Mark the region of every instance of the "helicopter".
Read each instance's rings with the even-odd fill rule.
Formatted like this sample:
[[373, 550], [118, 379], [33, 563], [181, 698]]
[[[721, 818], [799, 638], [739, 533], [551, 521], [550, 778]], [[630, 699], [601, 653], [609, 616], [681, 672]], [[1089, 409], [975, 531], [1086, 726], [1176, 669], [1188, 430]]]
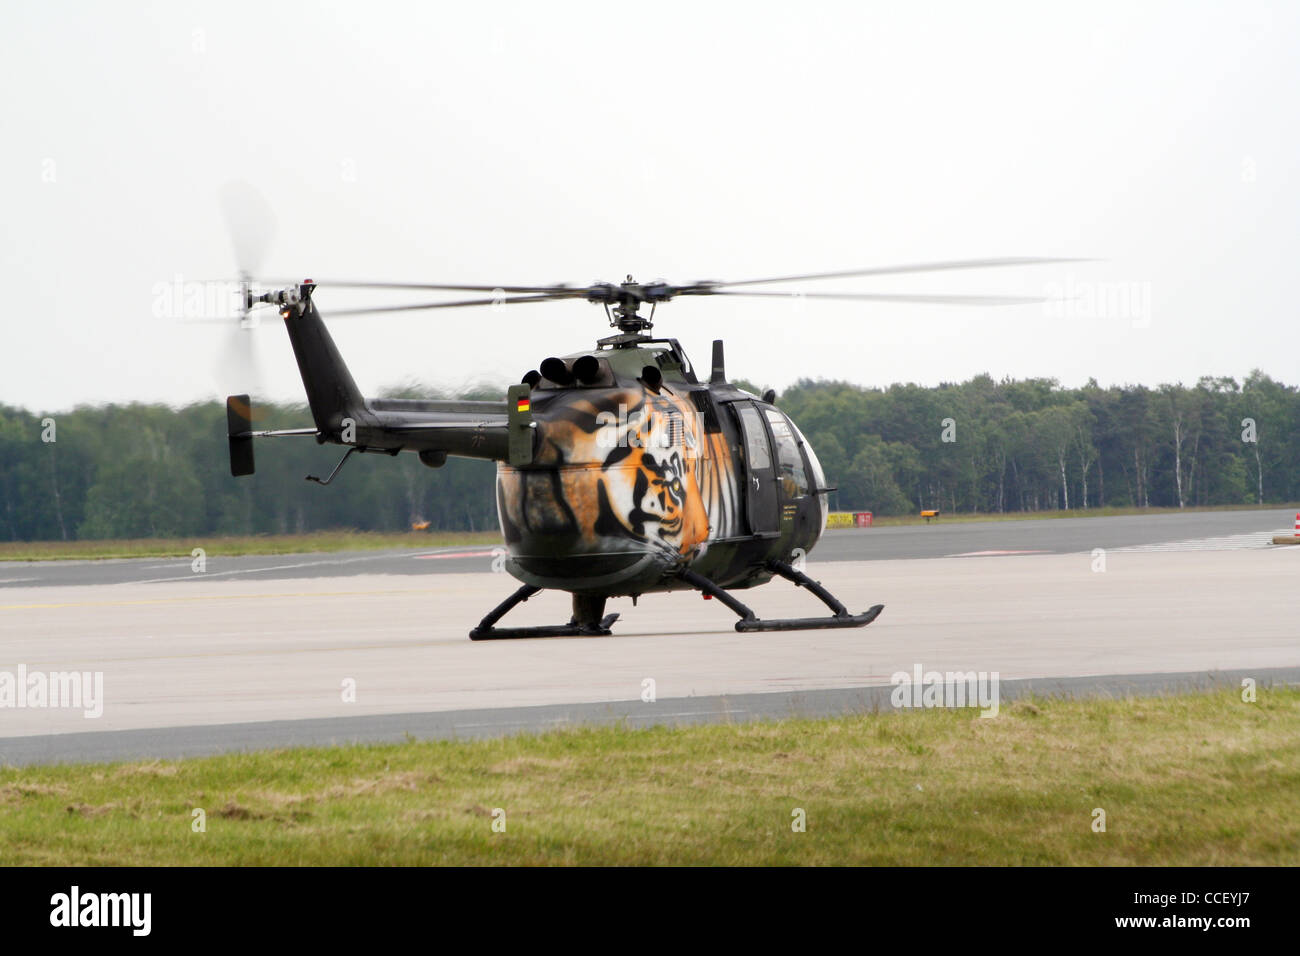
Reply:
[[[506, 552], [504, 567], [521, 585], [468, 632], [472, 640], [608, 635], [619, 614], [605, 614], [608, 598], [694, 590], [732, 610], [738, 632], [864, 627], [881, 615], [882, 603], [855, 614], [798, 566], [826, 529], [830, 486], [811, 444], [777, 404], [774, 390], [758, 396], [727, 381], [723, 340], [714, 340], [709, 370], [696, 369], [676, 339], [653, 335], [656, 307], [682, 296], [792, 296], [790, 292], [749, 287], [811, 280], [1040, 264], [1071, 259], [1005, 258], [931, 263], [726, 282], [597, 282], [590, 285], [485, 285], [297, 280], [262, 292], [244, 272], [238, 292], [244, 319], [256, 308], [275, 307], [284, 322], [305, 390], [314, 427], [257, 431], [248, 394], [226, 398], [231, 474], [237, 478], [255, 473], [254, 440], [276, 437], [314, 437], [317, 442], [347, 446], [330, 475], [307, 478], [328, 486], [353, 454], [416, 454], [424, 465], [438, 469], [452, 456], [496, 461], [496, 502]], [[594, 349], [545, 358], [507, 390], [503, 402], [365, 398], [358, 389], [313, 300], [319, 289], [328, 287], [477, 293], [472, 299], [335, 311], [343, 315], [573, 300], [602, 305], [613, 333], [598, 340]], [[799, 618], [761, 618], [735, 595], [779, 577], [805, 589], [827, 606], [829, 615]], [[570, 621], [546, 626], [498, 626], [505, 614], [545, 589], [572, 595]], [[798, 296], [897, 303], [1009, 305], [1043, 301], [1024, 297], [811, 292]]]

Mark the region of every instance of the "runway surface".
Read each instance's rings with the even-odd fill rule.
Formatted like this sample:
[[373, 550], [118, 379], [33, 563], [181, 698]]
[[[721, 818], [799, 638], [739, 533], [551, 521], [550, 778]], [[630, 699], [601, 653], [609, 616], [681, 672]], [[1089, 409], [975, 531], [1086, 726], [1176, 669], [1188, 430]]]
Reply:
[[[1230, 547], [1266, 547], [1272, 534], [1293, 533], [1294, 511], [1274, 509], [1253, 511], [1209, 512], [1139, 516], [962, 522], [940, 521], [922, 526], [882, 527], [828, 530], [812, 554], [815, 562], [935, 558], [997, 551], [1060, 554], [1109, 549], [1174, 545], [1203, 549], [1205, 540], [1234, 539], [1222, 543]], [[427, 549], [416, 548], [343, 553], [208, 558], [202, 579], [285, 580], [382, 574], [411, 576], [490, 570], [495, 556], [493, 545]], [[163, 583], [198, 580], [189, 558], [162, 559], [75, 561], [0, 562], [0, 589], [128, 583]]]
[[[1290, 526], [1291, 512], [1258, 511], [1129, 518], [1068, 519], [854, 530], [830, 534], [809, 559], [809, 571], [856, 611], [884, 602], [884, 614], [867, 629], [737, 634], [727, 608], [686, 593], [610, 602], [623, 615], [613, 637], [472, 643], [465, 632], [516, 583], [491, 569], [490, 551], [394, 552], [209, 561], [206, 573], [192, 573], [188, 561], [68, 562], [0, 565], [0, 674], [82, 671], [103, 673], [103, 715], [88, 719], [79, 708], [0, 706], [0, 763], [174, 756], [299, 743], [498, 733], [585, 720], [626, 719], [676, 722], [869, 709], [897, 670], [996, 671], [1003, 682], [1073, 680], [1073, 692], [1122, 693], [1197, 681], [1214, 672], [1240, 672], [1264, 682], [1295, 682], [1300, 653], [1294, 594], [1300, 567], [1300, 548], [1269, 547], [1267, 537]], [[745, 597], [763, 617], [820, 615], [821, 606], [801, 590], [778, 581]], [[569, 616], [567, 595], [546, 593], [515, 610], [512, 624], [558, 623]], [[651, 685], [657, 701], [641, 700]]]

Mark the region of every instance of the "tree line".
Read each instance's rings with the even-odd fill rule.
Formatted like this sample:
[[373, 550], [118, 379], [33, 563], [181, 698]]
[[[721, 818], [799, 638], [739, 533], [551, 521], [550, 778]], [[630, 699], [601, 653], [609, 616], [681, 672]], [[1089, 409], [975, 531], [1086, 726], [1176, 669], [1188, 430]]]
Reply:
[[995, 380], [986, 375], [933, 388], [901, 383], [885, 388], [865, 388], [847, 383], [802, 381], [782, 395], [779, 404], [792, 417], [818, 452], [840, 508], [895, 515], [934, 507], [946, 512], [977, 513], [1125, 507], [1177, 507], [1300, 501], [1300, 392], [1255, 370], [1241, 384], [1229, 377], [1203, 377], [1194, 385], [1099, 387], [1094, 380], [1081, 388], [1062, 388], [1055, 379]]
[[[986, 375], [933, 388], [904, 383], [876, 389], [843, 382], [801, 380], [777, 400], [811, 442], [833, 486], [832, 507], [896, 515], [926, 508], [973, 513], [1135, 506], [1185, 506], [1300, 501], [1300, 391], [1256, 371], [1240, 383], [1230, 378], [1201, 378], [1195, 385], [1062, 387], [1054, 379], [994, 380]], [[493, 463], [452, 459], [441, 469], [428, 469], [413, 456], [356, 455], [329, 489], [303, 480], [305, 474], [327, 475], [340, 451], [305, 437], [259, 441], [257, 474], [237, 481], [229, 475], [223, 403], [209, 402], [179, 408], [144, 404], [85, 406], [52, 416], [0, 405], [0, 540], [57, 540], [302, 532], [338, 528], [399, 531], [420, 520], [439, 530], [496, 529]], [[284, 428], [311, 424], [304, 407], [264, 405], [259, 427]]]

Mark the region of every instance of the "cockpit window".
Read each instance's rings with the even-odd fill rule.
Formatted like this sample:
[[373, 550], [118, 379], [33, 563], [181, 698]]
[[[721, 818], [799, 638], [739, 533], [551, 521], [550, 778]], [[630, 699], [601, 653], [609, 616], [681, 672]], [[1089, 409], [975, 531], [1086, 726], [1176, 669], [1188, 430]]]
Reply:
[[779, 475], [787, 497], [799, 497], [809, 494], [809, 484], [801, 453], [790, 423], [780, 411], [770, 408], [765, 410], [775, 441], [779, 466]]
[[746, 442], [746, 459], [749, 468], [754, 470], [770, 468], [771, 462], [767, 438], [762, 422], [753, 406], [746, 402], [736, 404], [739, 413]]

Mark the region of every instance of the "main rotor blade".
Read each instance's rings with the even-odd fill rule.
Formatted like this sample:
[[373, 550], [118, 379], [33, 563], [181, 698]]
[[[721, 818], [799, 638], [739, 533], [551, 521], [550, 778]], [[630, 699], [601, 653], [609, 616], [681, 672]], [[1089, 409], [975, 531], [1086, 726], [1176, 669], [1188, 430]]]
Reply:
[[[254, 325], [242, 325], [242, 315], [237, 314], [232, 316], [201, 316], [192, 318], [184, 317], [175, 320], [182, 325], [198, 325], [215, 324], [227, 327], [237, 327], [242, 331], [252, 331], [262, 327], [261, 323]], [[277, 308], [269, 303], [254, 303], [248, 315], [259, 315], [259, 319], [266, 316], [265, 310]]]
[[870, 268], [865, 269], [724, 282], [703, 282], [698, 284], [704, 286], [727, 287], [785, 282], [900, 274], [1051, 264], [1092, 261], [1087, 259], [1064, 258], [1016, 257], [973, 260], [964, 260]]
[[[585, 290], [565, 285], [535, 286], [498, 286], [410, 283], [379, 281], [327, 280], [312, 280], [317, 287], [334, 288], [387, 289], [433, 291], [456, 291], [519, 294], [543, 294], [573, 292], [585, 292]], [[259, 279], [260, 283], [276, 285], [293, 285], [302, 283], [301, 279]]]
[[571, 290], [566, 294], [551, 294], [530, 296], [502, 297], [444, 302], [328, 311], [321, 313], [327, 317], [352, 316], [379, 313], [388, 313], [488, 305], [498, 305], [580, 298], [585, 295], [585, 290]]
[[1001, 296], [993, 295], [972, 295], [844, 293], [752, 291], [719, 290], [711, 293], [707, 292], [697, 293], [686, 292], [682, 294], [693, 294], [759, 297], [778, 297], [792, 299], [808, 298], [859, 301], [873, 301], [898, 303], [986, 306], [1039, 304], [1050, 300], [1042, 297]]
[[[709, 290], [742, 286], [827, 279], [918, 273], [1091, 261], [1086, 259], [1070, 258], [1015, 257], [927, 263], [733, 281], [705, 281], [678, 286], [667, 285], [674, 295], [709, 294]], [[578, 297], [620, 288], [612, 284], [598, 284], [587, 287], [576, 287], [565, 284], [541, 285], [497, 285], [416, 283], [360, 280], [337, 280], [326, 279], [313, 281], [317, 287], [499, 293], [512, 295]], [[262, 283], [276, 285], [297, 285], [301, 279], [258, 279]]]

